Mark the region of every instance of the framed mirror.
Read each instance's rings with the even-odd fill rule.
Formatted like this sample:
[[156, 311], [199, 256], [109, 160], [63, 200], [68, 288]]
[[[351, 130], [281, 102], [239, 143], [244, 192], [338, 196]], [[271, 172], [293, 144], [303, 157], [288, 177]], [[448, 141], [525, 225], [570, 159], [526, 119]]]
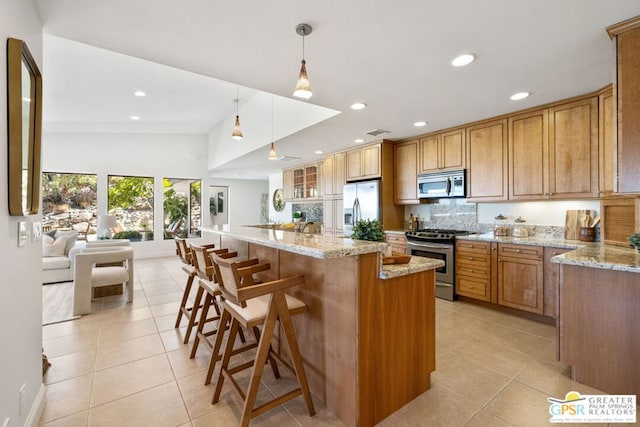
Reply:
[[42, 79], [41, 74], [25, 42], [17, 39], [7, 38], [7, 86], [8, 134], [8, 151], [9, 215], [20, 216], [38, 213], [39, 207], [40, 171], [41, 128], [42, 116]]
[[272, 199], [272, 203], [275, 211], [278, 212], [282, 212], [284, 209], [285, 205], [284, 194], [283, 189], [279, 188], [274, 191]]

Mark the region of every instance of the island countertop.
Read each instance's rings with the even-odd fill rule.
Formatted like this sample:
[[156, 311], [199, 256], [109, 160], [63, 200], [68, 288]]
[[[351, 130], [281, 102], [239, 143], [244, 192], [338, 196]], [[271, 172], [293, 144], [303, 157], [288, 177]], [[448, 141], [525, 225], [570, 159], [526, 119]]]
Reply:
[[281, 230], [268, 229], [248, 226], [223, 226], [221, 229], [203, 227], [203, 231], [218, 234], [253, 243], [317, 258], [333, 258], [357, 255], [376, 252], [384, 253], [389, 244], [382, 242], [375, 242], [355, 240], [349, 238], [325, 236], [317, 234], [299, 233]]
[[[382, 257], [389, 244], [382, 242], [374, 242], [355, 240], [348, 238], [326, 236], [247, 226], [226, 226], [220, 229], [210, 228], [203, 228], [203, 231], [213, 233], [264, 246], [322, 259], [344, 257], [376, 252], [380, 254], [379, 259], [382, 264]], [[419, 257], [412, 257], [410, 262], [406, 264], [381, 265], [379, 269], [379, 278], [388, 279], [442, 267], [445, 263], [441, 260]]]

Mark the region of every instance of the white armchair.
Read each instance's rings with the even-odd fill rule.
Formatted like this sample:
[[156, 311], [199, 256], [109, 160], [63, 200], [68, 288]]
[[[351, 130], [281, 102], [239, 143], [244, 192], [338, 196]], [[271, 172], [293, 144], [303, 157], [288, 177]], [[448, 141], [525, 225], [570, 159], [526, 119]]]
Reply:
[[[129, 247], [105, 247], [101, 248], [87, 248], [76, 254], [75, 258], [74, 275], [74, 292], [73, 315], [79, 315], [91, 313], [91, 302], [93, 298], [93, 289], [97, 287], [126, 283], [128, 294], [128, 302], [133, 302], [134, 286], [134, 273], [133, 250]], [[107, 266], [99, 266], [104, 264], [111, 264]]]

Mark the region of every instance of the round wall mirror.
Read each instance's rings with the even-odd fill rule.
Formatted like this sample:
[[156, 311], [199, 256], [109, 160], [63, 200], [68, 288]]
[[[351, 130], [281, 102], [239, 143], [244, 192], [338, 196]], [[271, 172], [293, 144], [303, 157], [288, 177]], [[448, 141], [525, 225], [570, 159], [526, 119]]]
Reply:
[[276, 212], [280, 212], [283, 211], [286, 203], [284, 199], [284, 193], [282, 188], [279, 188], [274, 191], [272, 200], [273, 206]]

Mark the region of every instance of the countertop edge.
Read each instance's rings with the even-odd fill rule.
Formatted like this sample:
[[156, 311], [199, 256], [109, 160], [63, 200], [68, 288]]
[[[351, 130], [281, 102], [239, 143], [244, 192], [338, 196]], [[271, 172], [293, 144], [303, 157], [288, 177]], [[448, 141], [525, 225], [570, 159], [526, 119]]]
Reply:
[[410, 262], [407, 264], [398, 264], [382, 265], [379, 274], [379, 278], [383, 280], [404, 276], [441, 267], [445, 265], [444, 261], [424, 257], [412, 256]]

